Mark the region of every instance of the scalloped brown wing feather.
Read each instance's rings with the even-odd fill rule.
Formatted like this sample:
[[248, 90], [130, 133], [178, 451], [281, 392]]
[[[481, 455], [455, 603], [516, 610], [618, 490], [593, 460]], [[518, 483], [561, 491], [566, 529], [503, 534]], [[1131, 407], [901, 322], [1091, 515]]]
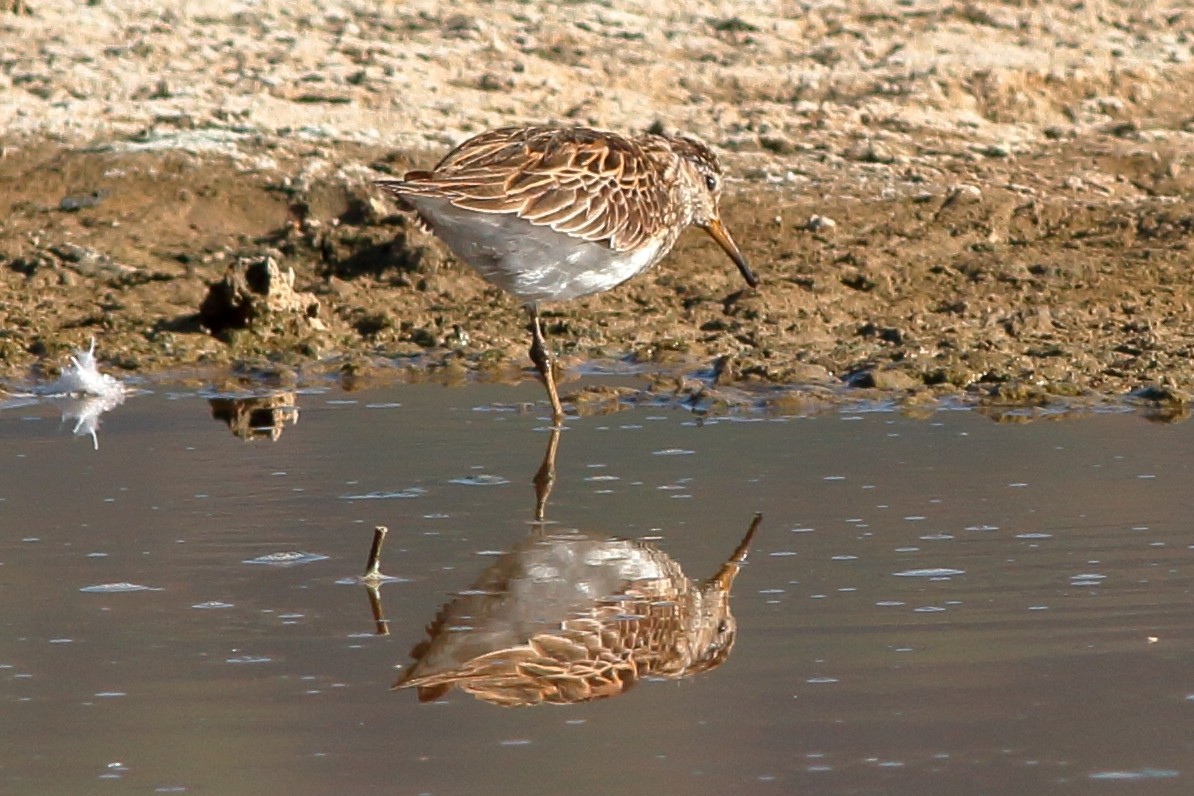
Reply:
[[662, 139], [645, 138], [634, 140], [585, 128], [505, 128], [480, 134], [446, 155], [432, 172], [410, 171], [403, 180], [380, 183], [393, 193], [444, 198], [457, 207], [484, 213], [509, 213], [536, 224], [592, 242], [604, 242], [616, 251], [631, 251], [645, 244], [672, 221], [664, 216], [672, 207], [670, 192], [676, 180], [677, 160]]

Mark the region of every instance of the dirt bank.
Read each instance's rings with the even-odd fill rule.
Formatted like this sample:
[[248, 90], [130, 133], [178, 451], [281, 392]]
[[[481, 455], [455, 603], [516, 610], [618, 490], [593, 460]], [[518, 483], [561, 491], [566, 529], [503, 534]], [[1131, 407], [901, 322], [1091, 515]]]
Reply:
[[[689, 3], [692, 13], [651, 24], [645, 3], [571, 4], [443, 3], [288, 4], [285, 10], [116, 3], [82, 9], [31, 3], [31, 14], [0, 14], [0, 35], [15, 44], [0, 55], [0, 349], [0, 369], [11, 380], [96, 336], [108, 367], [149, 374], [203, 367], [363, 374], [395, 368], [447, 377], [519, 378], [530, 371], [521, 311], [392, 210], [368, 181], [433, 161], [451, 144], [486, 126], [550, 119], [637, 130], [655, 123], [696, 132], [718, 147], [733, 179], [724, 207], [727, 221], [764, 283], [752, 293], [713, 242], [692, 231], [660, 267], [605, 295], [549, 309], [549, 334], [570, 371], [641, 364], [663, 390], [738, 389], [767, 398], [776, 386], [812, 386], [825, 395], [863, 388], [916, 397], [953, 396], [1013, 404], [1136, 396], [1180, 406], [1194, 390], [1194, 297], [1190, 247], [1194, 237], [1194, 77], [1186, 64], [1194, 41], [1194, 14], [1175, 5], [1018, 3], [892, 4]], [[231, 265], [272, 259], [319, 307], [213, 335], [197, 314], [206, 294]], [[82, 14], [88, 24], [64, 25], [67, 13]]]

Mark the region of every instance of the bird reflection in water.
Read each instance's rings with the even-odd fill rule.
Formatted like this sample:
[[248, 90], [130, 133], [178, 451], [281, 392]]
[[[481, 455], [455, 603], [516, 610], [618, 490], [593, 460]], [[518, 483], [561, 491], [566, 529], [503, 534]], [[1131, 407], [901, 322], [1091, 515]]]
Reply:
[[[413, 661], [393, 688], [416, 688], [420, 701], [437, 700], [455, 687], [482, 700], [504, 706], [576, 703], [619, 695], [644, 678], [681, 679], [712, 669], [725, 661], [735, 642], [736, 624], [730, 610], [730, 589], [760, 522], [759, 514], [720, 570], [703, 582], [691, 581], [671, 557], [651, 543], [576, 531], [548, 531], [542, 522], [535, 523], [528, 537], [482, 572], [470, 587], [445, 605], [427, 628], [428, 637], [411, 650]], [[541, 521], [547, 494], [554, 479], [554, 457], [559, 435], [555, 431], [536, 479], [536, 517]]]

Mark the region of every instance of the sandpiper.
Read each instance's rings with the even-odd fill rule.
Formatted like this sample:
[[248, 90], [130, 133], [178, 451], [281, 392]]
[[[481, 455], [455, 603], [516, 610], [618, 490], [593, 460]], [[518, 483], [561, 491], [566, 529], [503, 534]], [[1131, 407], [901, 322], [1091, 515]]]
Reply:
[[725, 662], [735, 643], [737, 625], [730, 609], [731, 588], [761, 521], [758, 513], [729, 559], [706, 581], [692, 581], [666, 552], [650, 543], [581, 532], [533, 530], [525, 540], [495, 560], [471, 585], [442, 607], [427, 629], [428, 637], [411, 651], [413, 660], [393, 688], [416, 688], [420, 701], [437, 700], [455, 687], [482, 700], [507, 707], [576, 703], [618, 696], [646, 678], [679, 680], [714, 669]]
[[529, 312], [532, 337], [530, 356], [545, 384], [557, 427], [565, 419], [539, 317], [539, 303], [568, 300], [611, 289], [661, 260], [688, 226], [700, 226], [722, 246], [752, 288], [759, 282], [719, 217], [719, 201], [724, 183], [718, 159], [708, 146], [693, 136], [646, 134], [629, 136], [583, 127], [532, 126], [496, 129], [468, 139], [446, 155], [432, 170], [409, 171], [402, 180], [380, 180], [377, 185], [397, 196], [403, 209], [414, 211], [422, 224], [446, 243], [450, 250], [487, 280], [521, 300]]

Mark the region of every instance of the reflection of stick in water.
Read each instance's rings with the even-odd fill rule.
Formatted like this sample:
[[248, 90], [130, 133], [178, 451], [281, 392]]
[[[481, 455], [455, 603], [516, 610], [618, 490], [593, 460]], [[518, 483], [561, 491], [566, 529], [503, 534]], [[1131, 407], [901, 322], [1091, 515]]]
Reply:
[[414, 660], [394, 688], [416, 687], [420, 701], [437, 700], [454, 687], [485, 701], [505, 706], [526, 706], [544, 703], [569, 704], [620, 695], [644, 677], [679, 679], [716, 668], [727, 659], [736, 638], [736, 623], [730, 611], [730, 590], [762, 518], [755, 514], [750, 527], [732, 554], [713, 576], [702, 582], [692, 582], [666, 553], [652, 544], [575, 531], [544, 534], [541, 527], [479, 575], [470, 588], [445, 605], [427, 629], [428, 637], [410, 652]]

